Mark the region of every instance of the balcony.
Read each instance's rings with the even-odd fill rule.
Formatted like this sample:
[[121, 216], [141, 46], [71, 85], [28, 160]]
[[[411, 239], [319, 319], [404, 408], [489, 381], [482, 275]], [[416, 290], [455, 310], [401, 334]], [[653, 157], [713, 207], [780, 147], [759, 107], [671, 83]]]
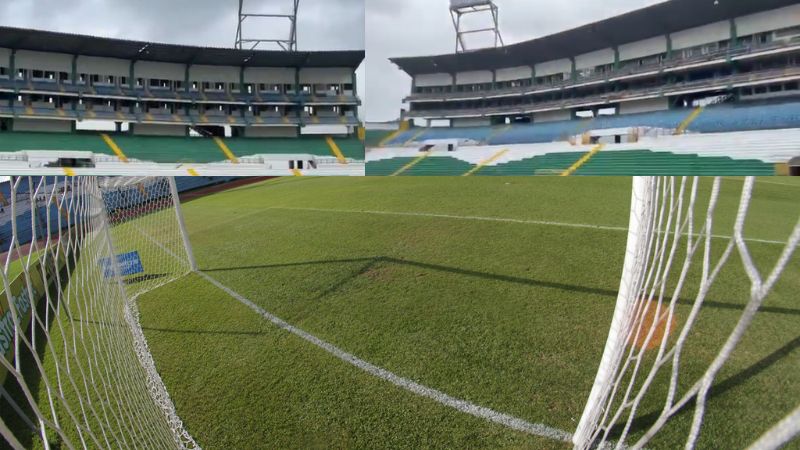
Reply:
[[487, 99], [531, 95], [577, 88], [645, 77], [665, 73], [676, 72], [696, 67], [723, 64], [733, 60], [737, 60], [753, 58], [763, 55], [796, 50], [800, 50], [800, 42], [794, 41], [781, 41], [757, 46], [738, 47], [689, 58], [675, 58], [661, 63], [644, 66], [633, 66], [623, 67], [612, 72], [598, 74], [573, 80], [565, 80], [561, 82], [487, 91], [421, 94], [413, 94], [405, 98], [404, 102], [433, 102]]

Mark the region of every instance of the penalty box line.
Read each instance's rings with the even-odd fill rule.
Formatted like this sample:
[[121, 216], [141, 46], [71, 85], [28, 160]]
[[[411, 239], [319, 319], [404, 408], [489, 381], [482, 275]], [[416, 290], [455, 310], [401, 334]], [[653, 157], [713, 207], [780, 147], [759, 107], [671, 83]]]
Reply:
[[572, 435], [568, 432], [541, 424], [530, 423], [522, 419], [462, 400], [435, 389], [425, 386], [361, 359], [299, 328], [268, 312], [251, 301], [221, 283], [202, 271], [197, 271], [199, 275], [215, 286], [254, 311], [276, 326], [324, 350], [337, 358], [358, 368], [372, 375], [420, 396], [431, 399], [439, 403], [467, 414], [528, 434], [564, 442], [571, 442]]

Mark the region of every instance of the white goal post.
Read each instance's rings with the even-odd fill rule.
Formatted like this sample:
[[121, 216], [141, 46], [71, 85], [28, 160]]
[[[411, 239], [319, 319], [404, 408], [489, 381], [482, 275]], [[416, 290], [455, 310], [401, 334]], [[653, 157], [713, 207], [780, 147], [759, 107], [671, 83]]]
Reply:
[[182, 216], [174, 178], [148, 177], [79, 177], [12, 177], [9, 191], [0, 195], [0, 249], [3, 259], [0, 311], [0, 435], [11, 448], [199, 448], [184, 427], [152, 360], [139, 320], [135, 298], [141, 294], [178, 279], [196, 268]]
[[[602, 359], [589, 397], [573, 439], [575, 449], [604, 448], [645, 448], [679, 412], [688, 409], [691, 424], [683, 434], [687, 450], [696, 447], [706, 414], [710, 389], [722, 367], [729, 360], [800, 243], [800, 219], [776, 260], [766, 268], [756, 264], [744, 231], [755, 183], [753, 177], [743, 180], [738, 208], [732, 228], [723, 228], [715, 222], [722, 180], [715, 178], [707, 202], [699, 199], [697, 178], [638, 177], [634, 178], [626, 252], [616, 306]], [[686, 362], [685, 349], [687, 338], [695, 326], [707, 296], [725, 265], [742, 263], [750, 288], [749, 299], [737, 321], [732, 324], [719, 348], [713, 348], [713, 358], [699, 377], [687, 380], [681, 364]], [[774, 426], [764, 426], [762, 437], [755, 442], [742, 444], [754, 449], [777, 449], [800, 434], [800, 399], [795, 410], [785, 412], [786, 417]], [[657, 417], [632, 439], [631, 427], [644, 399], [658, 382], [665, 393]], [[690, 312], [673, 331], [676, 308], [680, 295], [689, 296]], [[694, 266], [700, 269], [699, 279], [690, 288], [689, 275]]]

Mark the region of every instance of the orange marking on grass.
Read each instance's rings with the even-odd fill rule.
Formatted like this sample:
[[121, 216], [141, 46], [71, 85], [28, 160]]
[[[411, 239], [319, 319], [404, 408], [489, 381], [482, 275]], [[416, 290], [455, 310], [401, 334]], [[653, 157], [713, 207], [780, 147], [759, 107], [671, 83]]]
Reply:
[[[656, 301], [650, 301], [650, 304], [641, 308], [647, 308], [646, 314], [642, 317], [637, 318], [633, 327], [634, 333], [630, 336], [629, 345], [634, 342], [637, 348], [641, 349], [650, 350], [659, 348], [665, 335], [671, 334], [678, 323], [674, 314], [668, 324], [669, 314], [668, 306], [663, 304], [657, 315], [658, 306]], [[654, 326], [653, 333], [645, 348], [644, 345], [648, 335]]]

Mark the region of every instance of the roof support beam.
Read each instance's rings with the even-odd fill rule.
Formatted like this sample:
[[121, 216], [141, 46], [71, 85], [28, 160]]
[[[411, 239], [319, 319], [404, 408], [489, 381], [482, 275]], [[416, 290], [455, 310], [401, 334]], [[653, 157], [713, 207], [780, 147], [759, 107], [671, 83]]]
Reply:
[[569, 58], [571, 62], [571, 79], [572, 81], [576, 81], [578, 77], [577, 74], [576, 59], [573, 55]]
[[12, 49], [10, 53], [9, 62], [9, 71], [10, 79], [13, 83], [15, 81], [17, 77], [16, 70], [16, 54], [17, 50], [16, 49]]
[[[78, 55], [76, 54], [77, 55], [73, 55], [72, 59], [71, 74], [71, 79], [73, 84], [74, 84], [77, 78], [77, 63]], [[59, 85], [60, 83], [61, 85], [61, 80], [57, 80]]]
[[130, 64], [129, 71], [129, 87], [130, 89], [134, 89], [135, 83], [135, 67], [136, 61], [132, 60]]
[[673, 55], [673, 45], [672, 41], [671, 34], [666, 34], [667, 50], [667, 59], [671, 59]]

